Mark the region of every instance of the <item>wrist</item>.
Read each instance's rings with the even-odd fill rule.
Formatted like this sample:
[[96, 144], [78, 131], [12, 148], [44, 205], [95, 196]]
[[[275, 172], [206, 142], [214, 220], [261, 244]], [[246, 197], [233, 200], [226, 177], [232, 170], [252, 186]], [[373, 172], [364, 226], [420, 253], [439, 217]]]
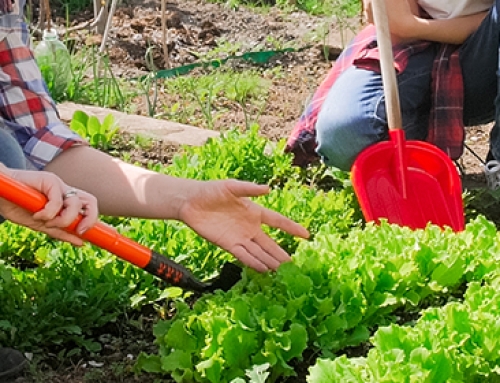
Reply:
[[173, 219], [183, 222], [186, 220], [185, 211], [190, 211], [190, 206], [199, 196], [203, 195], [205, 189], [207, 186], [205, 181], [202, 181], [190, 179], [178, 179], [182, 184], [180, 188], [172, 197], [173, 197], [172, 209]]

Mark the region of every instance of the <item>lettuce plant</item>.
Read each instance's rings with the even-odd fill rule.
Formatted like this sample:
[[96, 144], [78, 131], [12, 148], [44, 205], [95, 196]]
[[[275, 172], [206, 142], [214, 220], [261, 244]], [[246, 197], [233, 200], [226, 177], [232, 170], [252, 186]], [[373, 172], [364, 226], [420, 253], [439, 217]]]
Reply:
[[498, 325], [500, 314], [500, 274], [498, 270], [487, 276], [484, 281], [472, 282], [467, 290], [464, 302], [451, 302], [441, 308], [426, 309], [414, 327], [394, 325], [380, 328], [375, 334], [372, 341], [374, 346], [369, 352], [366, 358], [348, 358], [344, 355], [334, 360], [321, 359], [311, 368], [307, 383], [329, 383], [338, 382], [361, 383], [394, 383], [419, 381], [423, 383], [468, 382], [496, 382], [500, 380], [500, 356], [498, 352], [500, 345], [500, 329]]
[[469, 224], [464, 232], [456, 233], [433, 226], [417, 231], [386, 224], [351, 230], [347, 235], [338, 233], [335, 225], [324, 225], [313, 241], [300, 243], [292, 263], [283, 264], [275, 274], [258, 274], [246, 269], [244, 277], [230, 292], [201, 297], [191, 309], [184, 305], [179, 306], [177, 314], [171, 321], [160, 322], [155, 331], [160, 350], [159, 355], [141, 356], [138, 366], [152, 371], [170, 374], [177, 382], [225, 383], [245, 376], [245, 371], [255, 365], [270, 364], [268, 382], [273, 382], [280, 377], [295, 375], [293, 361], [302, 357], [304, 351], [309, 348], [328, 355], [368, 340], [372, 329], [391, 320], [393, 312], [399, 308], [415, 308], [430, 296], [453, 291], [465, 282], [478, 280], [494, 269], [500, 257], [500, 246], [494, 225], [481, 218]]

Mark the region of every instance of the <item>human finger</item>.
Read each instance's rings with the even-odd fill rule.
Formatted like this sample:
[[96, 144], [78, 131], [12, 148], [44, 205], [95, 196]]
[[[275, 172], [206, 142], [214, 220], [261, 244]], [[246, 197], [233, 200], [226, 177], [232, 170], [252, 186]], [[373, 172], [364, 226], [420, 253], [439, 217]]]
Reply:
[[275, 270], [281, 263], [290, 261], [291, 259], [290, 255], [283, 249], [271, 238], [268, 235], [261, 231], [255, 238], [254, 241], [272, 260], [272, 262], [265, 262], [271, 269]]
[[94, 196], [88, 195], [92, 201], [84, 201], [83, 206], [80, 212], [82, 219], [77, 226], [76, 231], [79, 235], [83, 235], [87, 230], [94, 226], [98, 219], [98, 212], [97, 201]]
[[269, 270], [269, 268], [259, 257], [255, 257], [255, 253], [252, 254], [246, 246], [238, 245], [232, 248], [230, 252], [239, 260], [246, 265], [259, 272], [265, 272]]
[[40, 186], [42, 192], [46, 195], [47, 201], [44, 207], [38, 212], [34, 213], [33, 218], [38, 220], [45, 221], [49, 221], [53, 219], [58, 216], [61, 211], [64, 207], [64, 190], [68, 188], [59, 182], [52, 182], [48, 181]]
[[228, 188], [235, 196], [240, 197], [256, 197], [268, 194], [270, 189], [268, 185], [262, 185], [251, 182], [246, 181], [232, 180], [225, 181]]
[[78, 218], [79, 214], [83, 207], [83, 202], [79, 195], [79, 190], [73, 188], [69, 188], [64, 192], [62, 196], [63, 200], [63, 206], [58, 215], [52, 219], [47, 221], [46, 224], [47, 227], [55, 227], [64, 228], [69, 226]]
[[[276, 270], [281, 263], [279, 260], [269, 253], [267, 251], [262, 245], [262, 241], [257, 241], [255, 237], [255, 239], [250, 240], [244, 244], [244, 246], [250, 255], [254, 258], [258, 259], [261, 263], [265, 265], [267, 269]], [[266, 234], [262, 233], [264, 236]]]
[[44, 221], [39, 221], [33, 220], [32, 216], [27, 213], [28, 220], [20, 221], [17, 222], [32, 229], [36, 231], [42, 232], [53, 238], [63, 241], [68, 242], [76, 246], [80, 246], [83, 244], [83, 240], [73, 233], [67, 232], [65, 229], [57, 227], [48, 227]]
[[262, 219], [262, 223], [267, 225], [284, 231], [294, 236], [306, 239], [309, 238], [310, 234], [308, 230], [304, 227], [298, 223], [288, 218], [277, 212], [267, 208], [261, 207], [262, 211], [261, 215]]
[[290, 256], [282, 249], [270, 238], [263, 232], [259, 236], [252, 240], [249, 240], [243, 244], [237, 246], [231, 250], [231, 253], [248, 266], [260, 272], [265, 272], [271, 270], [275, 270], [284, 262], [290, 261]]

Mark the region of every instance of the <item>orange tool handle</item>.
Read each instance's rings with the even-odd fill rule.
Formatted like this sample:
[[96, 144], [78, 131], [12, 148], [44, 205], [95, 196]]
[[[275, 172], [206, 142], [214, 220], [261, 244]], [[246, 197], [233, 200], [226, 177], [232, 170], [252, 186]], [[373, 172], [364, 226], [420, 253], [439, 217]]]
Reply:
[[[75, 233], [76, 227], [83, 217], [80, 215], [72, 224], [64, 229], [67, 231], [79, 236], [79, 237], [115, 254], [118, 252], [120, 257], [129, 262], [143, 269], [149, 263], [151, 256], [151, 250], [121, 235], [113, 228], [99, 221], [83, 235], [79, 235]], [[3, 174], [0, 174], [0, 193], [2, 197], [33, 213], [42, 210], [47, 202], [47, 198], [43, 194], [32, 188]]]
[[[101, 222], [97, 222], [94, 226], [81, 235], [76, 234], [75, 229], [83, 217], [81, 215], [69, 226], [65, 230], [113, 254], [134, 265], [139, 267], [171, 284], [197, 291], [203, 290], [205, 285], [194, 277], [187, 269], [171, 260], [120, 234], [113, 228]], [[47, 198], [40, 192], [12, 178], [0, 173], [0, 197], [5, 199], [33, 213], [37, 212], [44, 208]]]

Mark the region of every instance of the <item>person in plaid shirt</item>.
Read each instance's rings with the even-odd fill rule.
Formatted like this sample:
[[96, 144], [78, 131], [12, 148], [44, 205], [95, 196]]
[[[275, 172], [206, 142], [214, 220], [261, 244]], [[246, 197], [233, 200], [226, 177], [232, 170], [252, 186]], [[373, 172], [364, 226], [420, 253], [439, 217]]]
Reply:
[[[77, 245], [83, 244], [81, 238], [63, 231], [80, 213], [85, 216], [76, 229], [82, 234], [96, 222], [99, 210], [104, 215], [164, 219], [173, 219], [182, 221], [202, 236], [232, 254], [245, 264], [261, 272], [277, 268], [282, 262], [290, 261], [290, 256], [261, 229], [263, 224], [284, 230], [292, 235], [306, 238], [310, 235], [305, 228], [280, 214], [252, 202], [249, 198], [269, 193], [269, 186], [234, 180], [201, 181], [171, 177], [123, 162], [91, 147], [80, 137], [65, 126], [59, 119], [56, 107], [48, 92], [29, 46], [28, 29], [22, 18], [23, 2], [0, 0], [0, 163], [0, 172], [15, 178], [44, 193], [49, 201], [43, 210], [33, 215], [0, 198], [0, 214], [7, 219]], [[0, 381], [18, 374], [27, 363], [21, 353], [13, 349], [0, 347]]]
[[[500, 111], [495, 105], [498, 89], [497, 75], [500, 22], [498, 18], [499, 0], [458, 0], [454, 1], [434, 0], [385, 0], [393, 43], [401, 107], [403, 128], [408, 139], [425, 140], [439, 147], [453, 159], [459, 158], [463, 153], [464, 127], [492, 122]], [[294, 165], [305, 166], [320, 159], [327, 165], [348, 171], [359, 153], [368, 146], [388, 138], [387, 122], [375, 32], [375, 28], [370, 24], [359, 33], [344, 51], [320, 85], [291, 133], [287, 142], [286, 151], [294, 154]], [[500, 159], [500, 143], [498, 122], [491, 131], [489, 160]], [[364, 0], [364, 8], [370, 22], [371, 0]]]

